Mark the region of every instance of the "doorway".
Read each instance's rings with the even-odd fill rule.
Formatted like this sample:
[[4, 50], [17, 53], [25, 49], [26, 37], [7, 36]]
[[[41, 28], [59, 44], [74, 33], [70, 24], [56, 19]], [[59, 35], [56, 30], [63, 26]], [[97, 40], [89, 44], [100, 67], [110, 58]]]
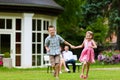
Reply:
[[0, 54], [3, 55], [5, 51], [6, 52], [10, 52], [11, 48], [11, 34], [0, 34]]

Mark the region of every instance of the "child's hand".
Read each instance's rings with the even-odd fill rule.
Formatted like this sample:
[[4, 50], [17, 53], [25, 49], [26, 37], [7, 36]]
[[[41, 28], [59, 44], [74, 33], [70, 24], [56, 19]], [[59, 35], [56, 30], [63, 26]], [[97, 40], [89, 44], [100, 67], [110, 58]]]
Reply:
[[93, 46], [89, 46], [89, 48], [93, 48]]
[[49, 52], [50, 50], [51, 49], [47, 48], [46, 51]]
[[70, 47], [73, 49], [75, 49], [75, 46], [71, 45]]

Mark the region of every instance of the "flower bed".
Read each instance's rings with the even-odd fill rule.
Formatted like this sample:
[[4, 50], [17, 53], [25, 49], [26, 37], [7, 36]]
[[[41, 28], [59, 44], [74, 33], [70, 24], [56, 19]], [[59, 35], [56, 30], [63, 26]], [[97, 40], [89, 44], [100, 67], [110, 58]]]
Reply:
[[3, 64], [2, 57], [0, 55], [0, 66], [4, 65]]
[[101, 52], [98, 56], [98, 61], [102, 64], [115, 64], [120, 63], [120, 51], [114, 51], [108, 50], [110, 51], [105, 51]]

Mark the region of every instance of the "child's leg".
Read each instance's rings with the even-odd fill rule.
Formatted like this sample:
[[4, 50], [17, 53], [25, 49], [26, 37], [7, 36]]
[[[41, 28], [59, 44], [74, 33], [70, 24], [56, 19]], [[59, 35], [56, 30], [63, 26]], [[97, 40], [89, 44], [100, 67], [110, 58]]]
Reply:
[[60, 66], [59, 68], [60, 64], [60, 55], [56, 55], [55, 58], [55, 77], [58, 78], [59, 76], [59, 72]]
[[67, 70], [67, 68], [64, 60], [63, 59], [63, 65], [66, 72]]
[[86, 74], [85, 79], [88, 78], [89, 69], [90, 63], [87, 62], [86, 67]]
[[56, 63], [55, 66], [55, 70], [56, 74], [55, 77], [59, 77], [59, 70], [60, 66], [59, 68], [59, 63]]
[[60, 67], [59, 65], [60, 69], [59, 67], [59, 72], [61, 72], [62, 66], [63, 64], [61, 60], [60, 62]]
[[82, 72], [80, 76], [82, 79], [84, 77], [84, 73], [86, 65], [86, 62], [84, 62], [82, 68]]
[[[49, 58], [50, 58], [50, 62], [54, 71], [55, 74], [55, 60], [54, 56], [50, 55]], [[54, 74], [54, 76], [55, 76], [55, 75]]]
[[82, 68], [82, 72], [84, 75], [84, 73], [86, 66], [86, 62], [84, 62]]

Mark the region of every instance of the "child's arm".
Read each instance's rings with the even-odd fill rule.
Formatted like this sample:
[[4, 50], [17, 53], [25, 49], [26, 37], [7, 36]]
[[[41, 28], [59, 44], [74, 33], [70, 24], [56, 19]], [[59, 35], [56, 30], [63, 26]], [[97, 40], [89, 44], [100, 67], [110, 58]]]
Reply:
[[83, 42], [81, 45], [73, 47], [76, 49], [77, 48], [83, 48], [84, 46]]
[[48, 53], [50, 50], [46, 45], [45, 48]]
[[71, 47], [75, 47], [73, 45], [66, 41], [63, 42]]
[[90, 47], [94, 48], [97, 48], [97, 46], [94, 40], [92, 40], [93, 46]]

